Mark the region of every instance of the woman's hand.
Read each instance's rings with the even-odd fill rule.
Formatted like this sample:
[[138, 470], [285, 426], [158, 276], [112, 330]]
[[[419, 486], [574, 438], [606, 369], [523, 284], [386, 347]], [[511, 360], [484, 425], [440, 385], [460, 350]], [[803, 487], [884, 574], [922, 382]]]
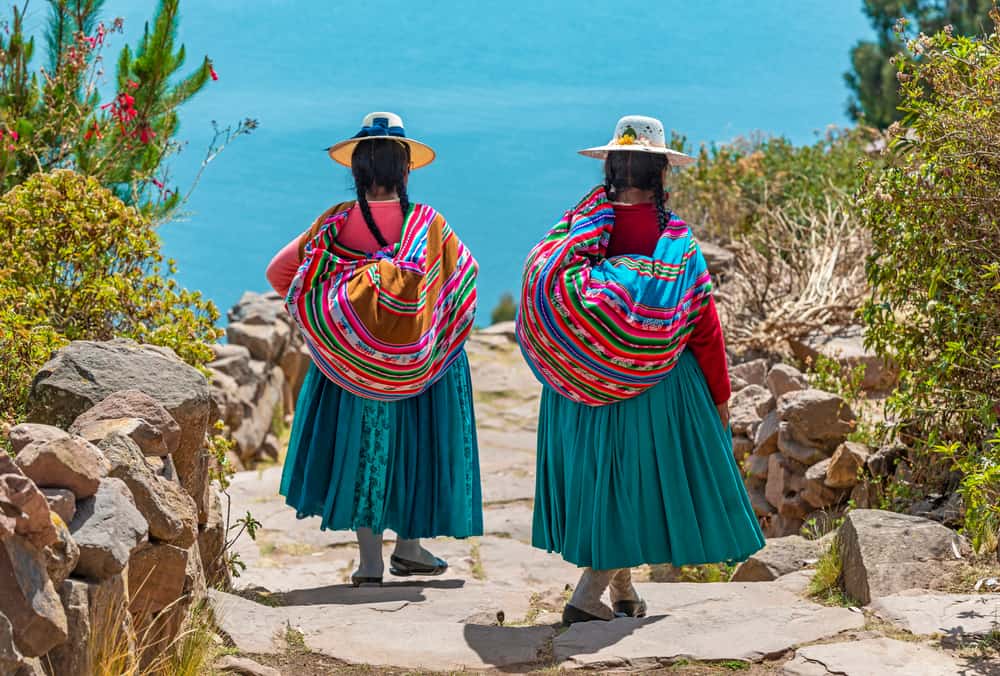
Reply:
[[728, 401], [717, 405], [717, 410], [723, 427], [727, 429], [729, 425], [730, 413]]

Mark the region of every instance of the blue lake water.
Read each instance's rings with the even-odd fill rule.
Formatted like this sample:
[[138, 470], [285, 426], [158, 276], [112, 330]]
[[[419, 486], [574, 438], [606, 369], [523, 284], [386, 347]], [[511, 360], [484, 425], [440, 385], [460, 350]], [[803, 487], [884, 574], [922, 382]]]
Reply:
[[[638, 3], [556, 0], [493, 2], [341, 2], [310, 0], [182, 0], [181, 36], [192, 64], [208, 53], [221, 77], [183, 109], [181, 137], [191, 142], [173, 166], [182, 187], [194, 175], [211, 135], [209, 121], [234, 122], [249, 115], [262, 124], [252, 137], [240, 139], [211, 165], [189, 204], [187, 218], [162, 227], [167, 253], [178, 260], [180, 282], [202, 290], [225, 310], [246, 289], [266, 289], [263, 271], [272, 254], [329, 205], [351, 196], [348, 170], [333, 164], [321, 149], [355, 132], [364, 113], [390, 109], [403, 115], [408, 133], [436, 147], [439, 161], [411, 176], [410, 196], [439, 208], [473, 250], [481, 265], [480, 288], [484, 318], [502, 292], [518, 288], [522, 257], [541, 234], [584, 191], [600, 180], [600, 163], [577, 155], [576, 149], [606, 142], [619, 115], [653, 114], [695, 143], [721, 141], [760, 130], [808, 143], [829, 124], [846, 125], [844, 77], [852, 44], [871, 33], [858, 0], [766, 0]], [[151, 0], [107, 0], [107, 15], [126, 17], [127, 39], [133, 40], [155, 5]], [[40, 27], [44, 14], [44, 3], [36, 3], [29, 20]]]

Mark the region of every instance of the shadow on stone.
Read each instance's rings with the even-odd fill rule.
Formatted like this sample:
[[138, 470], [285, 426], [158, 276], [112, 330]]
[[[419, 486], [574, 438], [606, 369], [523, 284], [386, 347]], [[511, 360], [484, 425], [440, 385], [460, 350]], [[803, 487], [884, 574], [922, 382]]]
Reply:
[[478, 656], [485, 665], [489, 665], [503, 672], [522, 673], [526, 666], [536, 664], [545, 657], [543, 653], [546, 644], [556, 631], [551, 626], [526, 626], [522, 627], [490, 626], [466, 624], [463, 633], [466, 643]]
[[331, 585], [324, 587], [301, 589], [272, 595], [272, 599], [282, 606], [332, 605], [360, 605], [390, 602], [421, 602], [425, 600], [424, 590], [431, 589], [453, 590], [463, 588], [466, 581], [459, 579], [398, 582], [389, 582], [380, 587], [376, 586], [365, 586], [356, 588], [349, 584]]

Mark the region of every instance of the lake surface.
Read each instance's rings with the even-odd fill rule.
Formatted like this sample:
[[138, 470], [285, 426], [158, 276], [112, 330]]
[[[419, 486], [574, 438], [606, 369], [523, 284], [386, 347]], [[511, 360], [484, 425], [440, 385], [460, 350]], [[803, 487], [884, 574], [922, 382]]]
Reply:
[[[696, 142], [723, 141], [761, 129], [806, 144], [829, 124], [846, 125], [844, 77], [852, 44], [871, 34], [858, 0], [668, 1], [635, 5], [610, 1], [382, 2], [182, 0], [181, 36], [192, 64], [208, 53], [221, 77], [183, 109], [181, 137], [191, 142], [173, 167], [182, 187], [194, 175], [211, 135], [210, 121], [235, 122], [244, 117], [258, 118], [261, 129], [227, 149], [208, 169], [189, 205], [186, 219], [162, 227], [167, 253], [178, 261], [180, 281], [228, 308], [245, 289], [265, 290], [264, 269], [272, 254], [332, 203], [352, 197], [349, 171], [332, 163], [321, 149], [355, 133], [365, 112], [389, 109], [404, 116], [408, 134], [434, 146], [439, 161], [411, 176], [410, 196], [442, 211], [480, 261], [481, 316], [485, 320], [501, 292], [517, 290], [523, 256], [562, 212], [602, 177], [600, 163], [577, 155], [576, 149], [606, 142], [621, 114], [649, 114]], [[107, 15], [126, 17], [127, 39], [133, 40], [156, 4], [149, 0], [108, 0]], [[46, 10], [39, 1], [28, 23], [40, 26]]]

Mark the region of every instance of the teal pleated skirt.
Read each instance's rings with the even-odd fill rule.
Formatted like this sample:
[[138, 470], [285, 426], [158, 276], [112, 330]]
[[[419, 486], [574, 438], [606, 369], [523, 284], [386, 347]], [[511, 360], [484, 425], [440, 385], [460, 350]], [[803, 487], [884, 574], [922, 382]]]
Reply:
[[659, 384], [635, 398], [600, 407], [578, 404], [545, 387], [541, 400], [538, 435], [536, 490], [532, 545], [551, 552], [559, 552], [568, 562], [600, 570], [666, 563], [676, 566], [744, 560], [765, 544], [733, 455], [731, 432], [722, 426], [697, 360], [686, 350], [671, 373]]
[[320, 516], [322, 529], [351, 530], [367, 527], [378, 533], [388, 529], [405, 539], [449, 536], [460, 538], [483, 534], [481, 485], [473, 401], [468, 360], [464, 353], [439, 381], [419, 396], [387, 403], [358, 397], [337, 386], [311, 365], [298, 398], [280, 490], [300, 518]]

